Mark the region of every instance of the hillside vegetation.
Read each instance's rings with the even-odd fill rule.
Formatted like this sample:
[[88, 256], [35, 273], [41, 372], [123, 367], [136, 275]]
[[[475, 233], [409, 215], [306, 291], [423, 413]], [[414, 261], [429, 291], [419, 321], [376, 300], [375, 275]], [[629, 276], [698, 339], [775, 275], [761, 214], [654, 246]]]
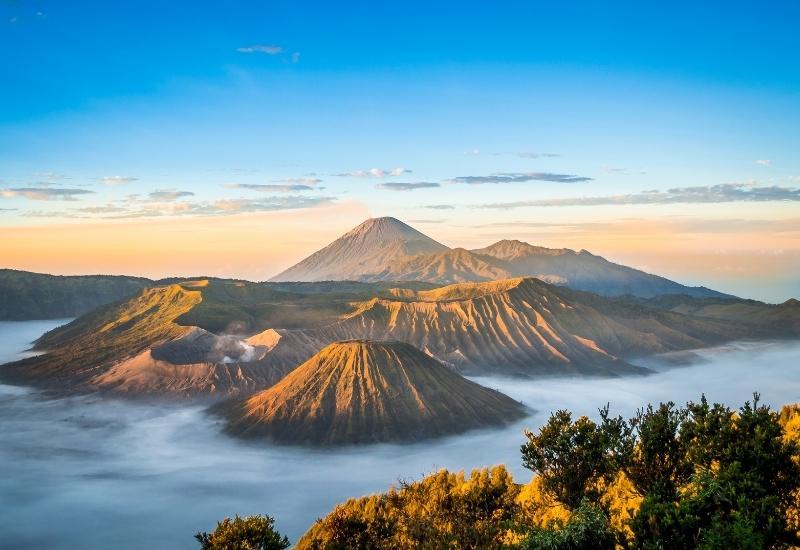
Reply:
[[777, 414], [755, 399], [736, 410], [704, 400], [680, 408], [671, 403], [645, 407], [632, 419], [613, 418], [603, 409], [598, 422], [582, 417], [574, 419], [568, 411], [557, 411], [537, 433], [529, 433], [521, 450], [524, 465], [536, 474], [528, 484], [518, 485], [504, 466], [475, 470], [469, 475], [441, 470], [418, 481], [402, 482], [385, 493], [347, 500], [311, 526], [295, 545], [297, 549], [498, 548], [576, 550], [625, 548], [672, 549], [715, 548], [784, 548], [798, 545], [800, 481], [800, 408], [790, 405]]
[[142, 289], [153, 284], [149, 279], [124, 276], [91, 275], [87, 276], [57, 276], [7, 269], [0, 269], [0, 321], [9, 320], [57, 319], [80, 316], [100, 306], [130, 297]]

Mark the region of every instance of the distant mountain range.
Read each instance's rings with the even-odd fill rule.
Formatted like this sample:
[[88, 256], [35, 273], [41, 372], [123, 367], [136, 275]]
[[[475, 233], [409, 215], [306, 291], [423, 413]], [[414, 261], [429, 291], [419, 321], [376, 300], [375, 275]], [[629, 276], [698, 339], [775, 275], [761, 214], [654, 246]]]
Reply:
[[7, 269], [0, 269], [0, 320], [21, 320], [66, 318], [79, 316], [105, 304], [117, 301], [131, 296], [143, 288], [155, 284], [150, 279], [135, 277], [99, 275], [77, 276], [58, 276]]
[[215, 401], [214, 410], [225, 419], [228, 433], [296, 444], [331, 445], [421, 439], [506, 423], [527, 413], [516, 401], [462, 377], [494, 375], [527, 377], [644, 375], [651, 371], [641, 366], [658, 355], [664, 361], [682, 361], [690, 350], [742, 339], [793, 338], [800, 336], [800, 301], [791, 300], [776, 306], [729, 296], [701, 287], [690, 287], [609, 261], [587, 252], [537, 247], [520, 241], [504, 240], [478, 250], [451, 249], [393, 218], [370, 219], [270, 281], [261, 283], [216, 278], [152, 280], [110, 276], [60, 277], [0, 269], [0, 319], [48, 318], [80, 315], [77, 319], [42, 336], [33, 347], [42, 353], [0, 367], [2, 381], [37, 386], [57, 393], [96, 392], [137, 397], [198, 398]]
[[682, 294], [695, 297], [731, 297], [704, 287], [689, 287], [659, 276], [614, 263], [585, 251], [576, 252], [569, 249], [549, 249], [514, 240], [502, 240], [482, 249], [468, 250], [461, 248], [450, 249], [395, 218], [384, 217], [367, 220], [327, 246], [271, 279], [275, 281], [315, 281], [338, 280], [381, 281], [422, 281], [440, 284], [463, 282], [481, 282], [508, 278], [533, 276], [551, 283], [608, 296], [628, 295], [646, 297], [668, 294]]
[[[367, 220], [332, 243], [270, 280], [290, 284], [300, 293], [304, 292], [302, 282], [352, 281], [350, 288], [356, 289], [358, 283], [383, 283], [387, 289], [397, 283], [436, 286], [460, 282], [482, 282], [509, 278], [533, 276], [550, 283], [609, 296], [628, 295], [647, 298], [668, 294], [680, 294], [695, 297], [734, 298], [728, 295], [702, 287], [688, 287], [662, 277], [610, 262], [585, 251], [576, 252], [568, 249], [549, 249], [514, 240], [503, 240], [482, 249], [449, 248], [395, 218], [386, 217]], [[170, 278], [155, 280], [139, 277], [103, 275], [58, 276], [0, 268], [0, 320], [21, 320], [77, 317], [100, 306], [129, 298], [144, 288], [189, 281], [199, 278]], [[290, 318], [292, 312], [283, 311]]]
[[502, 394], [469, 381], [413, 346], [400, 342], [358, 341], [333, 342], [304, 362], [274, 386], [245, 399], [226, 402], [215, 409], [228, 420], [227, 431], [237, 436], [264, 437], [281, 442], [298, 444], [331, 445], [416, 440], [462, 432], [471, 429], [503, 425], [527, 414], [523, 405]]
[[525, 376], [582, 375], [612, 376], [647, 372], [634, 364], [651, 355], [703, 347], [740, 338], [797, 337], [800, 332], [800, 305], [788, 302], [779, 306], [737, 300], [676, 298], [660, 305], [659, 299], [612, 298], [552, 285], [534, 278], [517, 278], [481, 283], [463, 283], [436, 288], [413, 283], [388, 287], [383, 283], [249, 283], [240, 281], [202, 280], [146, 288], [128, 300], [104, 306], [40, 337], [35, 348], [46, 353], [0, 367], [2, 380], [40, 386], [56, 391], [104, 391], [134, 396], [157, 395], [221, 398], [247, 394], [270, 387], [332, 342], [357, 339], [403, 341], [465, 375], [497, 374]]

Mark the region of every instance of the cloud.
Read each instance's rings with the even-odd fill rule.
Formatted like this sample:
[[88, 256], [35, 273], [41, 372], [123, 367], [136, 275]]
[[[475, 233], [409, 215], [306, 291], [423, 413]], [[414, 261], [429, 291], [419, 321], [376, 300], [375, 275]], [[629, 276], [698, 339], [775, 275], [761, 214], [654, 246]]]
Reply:
[[376, 188], [380, 189], [398, 191], [410, 191], [419, 189], [440, 187], [440, 183], [430, 182], [390, 182], [386, 183], [376, 184]]
[[762, 159], [754, 161], [758, 164], [764, 166], [771, 166], [772, 162], [771, 160], [767, 159]]
[[45, 172], [36, 172], [32, 175], [43, 180], [43, 182], [50, 183], [61, 180], [66, 179], [66, 175], [54, 172], [49, 171]]
[[630, 173], [629, 172], [626, 168], [606, 166], [602, 166], [601, 169], [603, 172], [613, 174], [622, 174], [626, 175]]
[[120, 206], [108, 205], [102, 206], [91, 206], [73, 209], [70, 210], [81, 213], [90, 214], [102, 214], [119, 213], [128, 211], [128, 209], [124, 207]]
[[755, 187], [751, 184], [739, 183], [729, 183], [710, 186], [701, 186], [669, 189], [666, 191], [650, 190], [637, 193], [610, 196], [531, 200], [479, 205], [483, 208], [504, 209], [523, 207], [586, 206], [617, 205], [658, 204], [747, 202], [800, 201], [800, 188], [792, 188], [776, 186]]
[[478, 148], [474, 148], [463, 152], [467, 156], [478, 156], [482, 153], [481, 152]]
[[276, 45], [270, 45], [257, 44], [253, 45], [237, 48], [236, 52], [245, 53], [262, 53], [270, 55], [275, 55], [279, 54], [283, 52], [283, 47]]
[[412, 170], [407, 169], [400, 167], [396, 168], [390, 169], [373, 168], [366, 170], [358, 170], [350, 172], [334, 174], [334, 176], [341, 177], [354, 177], [365, 178], [369, 177], [380, 178], [401, 176], [402, 175], [412, 173]]
[[311, 208], [333, 203], [336, 199], [332, 197], [276, 196], [258, 199], [223, 199], [214, 201], [192, 202], [187, 201], [177, 202], [134, 202], [129, 206], [110, 205], [71, 209], [64, 211], [30, 211], [23, 214], [28, 217], [67, 218], [102, 219], [124, 219], [193, 216], [207, 217], [224, 216], [239, 214]]
[[323, 180], [319, 178], [313, 177], [301, 177], [299, 178], [289, 178], [281, 180], [276, 180], [279, 182], [292, 184], [315, 185], [323, 182]]
[[452, 210], [456, 208], [454, 205], [446, 204], [438, 204], [434, 205], [427, 205], [423, 207], [427, 209], [440, 210]]
[[522, 219], [468, 226], [474, 228], [524, 228], [535, 229], [537, 236], [546, 233], [551, 236], [576, 234], [596, 236], [601, 235], [620, 235], [627, 234], [633, 236], [651, 235], [659, 233], [671, 236], [686, 234], [696, 237], [705, 234], [715, 234], [724, 235], [731, 234], [760, 233], [779, 234], [785, 237], [800, 235], [800, 218], [780, 219], [776, 220], [762, 219], [718, 218], [713, 219], [684, 216], [663, 216], [655, 218], [618, 218], [607, 221], [590, 221], [533, 222]]
[[407, 221], [410, 223], [421, 224], [435, 224], [442, 223], [446, 220], [440, 219], [412, 219]]
[[293, 52], [291, 55], [291, 62], [293, 63], [297, 63], [299, 62], [301, 57], [301, 53], [299, 52]]
[[78, 196], [95, 193], [93, 191], [85, 189], [63, 188], [33, 187], [25, 187], [23, 188], [10, 188], [0, 189], [0, 196], [7, 198], [21, 197], [31, 200], [36, 200], [45, 201], [49, 200], [76, 201]]
[[556, 158], [561, 156], [560, 154], [543, 152], [529, 151], [518, 151], [514, 153], [514, 155], [521, 158], [533, 159], [550, 158]]
[[315, 188], [309, 185], [301, 184], [228, 184], [224, 186], [228, 188], [245, 189], [263, 192], [292, 192], [314, 190]]
[[162, 201], [169, 202], [174, 201], [180, 198], [194, 196], [194, 192], [175, 190], [177, 189], [166, 189], [164, 190], [156, 190], [148, 194], [148, 198], [152, 201]]
[[494, 183], [513, 183], [533, 181], [543, 181], [563, 183], [577, 183], [591, 181], [593, 178], [567, 174], [561, 174], [545, 172], [528, 172], [526, 173], [497, 173], [486, 176], [461, 176], [453, 178], [449, 181], [455, 183], [477, 184]]
[[106, 176], [102, 178], [102, 182], [107, 185], [117, 185], [128, 184], [139, 179], [135, 177], [125, 176], [118, 176]]

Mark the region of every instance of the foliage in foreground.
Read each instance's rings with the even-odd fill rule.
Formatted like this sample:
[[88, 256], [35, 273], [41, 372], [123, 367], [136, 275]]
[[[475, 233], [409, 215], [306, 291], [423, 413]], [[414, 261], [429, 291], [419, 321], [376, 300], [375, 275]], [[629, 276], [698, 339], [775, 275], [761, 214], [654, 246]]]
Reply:
[[259, 515], [242, 518], [236, 515], [234, 519], [226, 518], [218, 523], [214, 531], [210, 534], [205, 532], [197, 533], [195, 537], [201, 545], [202, 550], [283, 550], [289, 547], [289, 540], [274, 529], [274, 521], [272, 517]]
[[[516, 484], [504, 466], [472, 471], [471, 476], [442, 470], [415, 482], [404, 482], [389, 492], [347, 501], [316, 522], [296, 545], [298, 549], [499, 548], [570, 550], [617, 548], [782, 548], [797, 545], [800, 520], [800, 406], [787, 406], [779, 414], [760, 404], [757, 396], [737, 411], [704, 400], [681, 407], [668, 403], [640, 410], [633, 419], [611, 418], [606, 407], [597, 422], [559, 410], [537, 434], [529, 433], [522, 449], [523, 464], [537, 475], [526, 485]], [[202, 548], [284, 548], [279, 546], [208, 546]]]

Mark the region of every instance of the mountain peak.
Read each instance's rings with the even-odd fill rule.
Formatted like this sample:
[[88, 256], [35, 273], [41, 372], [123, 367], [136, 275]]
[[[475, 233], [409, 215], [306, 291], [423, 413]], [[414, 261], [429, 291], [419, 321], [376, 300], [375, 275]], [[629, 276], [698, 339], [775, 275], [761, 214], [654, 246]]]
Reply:
[[481, 249], [471, 250], [477, 254], [494, 257], [506, 261], [512, 261], [531, 256], [560, 256], [574, 252], [568, 249], [554, 249], [532, 245], [523, 241], [512, 239], [503, 239], [493, 244]]
[[404, 240], [429, 239], [428, 237], [407, 224], [393, 217], [369, 218], [345, 234], [340, 238], [355, 238], [371, 236], [374, 238], [384, 242], [390, 242], [396, 240]]
[[380, 217], [366, 220], [325, 247], [273, 278], [273, 281], [365, 280], [372, 275], [381, 273], [390, 262], [413, 255], [437, 253], [449, 250], [446, 246], [434, 240], [394, 217]]
[[525, 415], [524, 407], [509, 397], [467, 380], [435, 359], [409, 344], [396, 341], [379, 341], [358, 339], [331, 343], [293, 371], [276, 385], [245, 400], [222, 406], [221, 411], [229, 420], [228, 431], [240, 435], [264, 436], [289, 443], [328, 445], [421, 439], [506, 423]]

